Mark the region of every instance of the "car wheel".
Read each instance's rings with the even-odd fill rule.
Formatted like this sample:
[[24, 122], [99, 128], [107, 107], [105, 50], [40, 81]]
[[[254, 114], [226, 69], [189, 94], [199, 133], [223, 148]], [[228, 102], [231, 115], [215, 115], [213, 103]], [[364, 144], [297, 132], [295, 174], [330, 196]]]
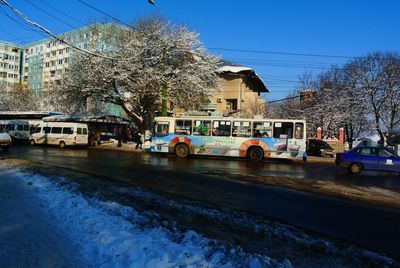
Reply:
[[31, 139], [30, 141], [30, 145], [32, 145], [32, 146], [36, 145], [36, 143], [34, 139]]
[[255, 161], [260, 162], [264, 157], [264, 153], [262, 149], [263, 148], [257, 147], [250, 147], [247, 152], [247, 158], [252, 161], [257, 162]]
[[186, 144], [182, 143], [177, 145], [176, 145], [175, 149], [175, 153], [177, 157], [181, 158], [185, 158], [188, 157], [189, 153], [189, 148]]
[[357, 174], [361, 172], [362, 171], [362, 167], [361, 164], [357, 163], [352, 163], [349, 168], [349, 171], [354, 174]]
[[61, 141], [59, 144], [59, 148], [61, 149], [65, 149], [66, 147], [66, 145], [64, 141]]

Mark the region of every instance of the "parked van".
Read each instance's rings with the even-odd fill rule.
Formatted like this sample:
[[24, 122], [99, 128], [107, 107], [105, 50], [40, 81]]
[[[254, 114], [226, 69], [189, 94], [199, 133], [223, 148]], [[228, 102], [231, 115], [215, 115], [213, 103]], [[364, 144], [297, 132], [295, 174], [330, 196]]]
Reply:
[[12, 139], [13, 143], [27, 143], [29, 142], [30, 134], [29, 130], [30, 126], [28, 121], [22, 120], [0, 120], [0, 132], [5, 132], [9, 134]]
[[31, 145], [40, 144], [57, 145], [61, 148], [65, 148], [67, 146], [88, 146], [88, 128], [87, 124], [82, 123], [64, 122], [44, 122], [39, 125], [31, 135], [30, 142]]

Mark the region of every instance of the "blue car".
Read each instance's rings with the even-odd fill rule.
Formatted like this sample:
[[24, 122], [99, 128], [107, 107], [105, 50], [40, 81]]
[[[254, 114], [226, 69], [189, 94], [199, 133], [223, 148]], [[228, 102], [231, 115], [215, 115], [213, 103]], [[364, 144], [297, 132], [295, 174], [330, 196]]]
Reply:
[[355, 174], [359, 173], [363, 170], [387, 171], [400, 172], [400, 157], [393, 152], [385, 148], [381, 147], [356, 147], [348, 152], [336, 154], [336, 165], [348, 168], [350, 172]]

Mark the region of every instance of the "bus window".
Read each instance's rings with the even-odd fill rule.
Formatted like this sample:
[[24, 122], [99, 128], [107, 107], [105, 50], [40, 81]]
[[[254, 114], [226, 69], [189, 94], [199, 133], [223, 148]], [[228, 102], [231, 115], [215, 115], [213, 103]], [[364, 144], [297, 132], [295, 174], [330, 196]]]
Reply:
[[43, 132], [46, 134], [50, 133], [51, 127], [43, 127]]
[[251, 126], [250, 121], [235, 121], [233, 122], [232, 131], [232, 136], [237, 137], [250, 137], [251, 135]]
[[41, 131], [41, 127], [37, 127], [34, 131], [34, 133], [40, 133]]
[[159, 137], [166, 136], [169, 134], [169, 122], [158, 122], [156, 126], [156, 128], [155, 135]]
[[195, 119], [194, 124], [195, 122], [193, 135], [208, 136], [211, 134], [211, 121], [209, 120], [196, 120]]
[[304, 128], [304, 124], [302, 123], [295, 123], [295, 139], [303, 139]]
[[221, 120], [217, 120], [219, 121], [213, 121], [213, 125], [212, 134], [214, 136], [230, 136], [231, 134], [231, 121]]
[[274, 125], [273, 137], [276, 138], [281, 138], [281, 135], [285, 135], [287, 139], [292, 139], [293, 137], [293, 123], [291, 122], [275, 122]]
[[17, 130], [19, 131], [23, 131], [24, 130], [24, 126], [22, 125], [17, 125]]
[[29, 130], [29, 125], [27, 124], [28, 125], [23, 125], [23, 130], [25, 131], [29, 131], [30, 129]]
[[272, 133], [271, 122], [268, 122], [257, 121], [253, 122], [253, 137], [271, 137], [272, 135]]
[[175, 123], [175, 134], [180, 135], [191, 135], [192, 131], [192, 120], [176, 120]]

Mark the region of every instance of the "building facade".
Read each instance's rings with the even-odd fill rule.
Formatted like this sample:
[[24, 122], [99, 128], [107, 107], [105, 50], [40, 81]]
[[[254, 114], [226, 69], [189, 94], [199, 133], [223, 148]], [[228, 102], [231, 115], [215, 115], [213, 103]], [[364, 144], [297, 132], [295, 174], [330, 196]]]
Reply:
[[5, 42], [0, 41], [0, 92], [12, 92], [16, 85], [20, 84], [21, 78], [20, 72], [22, 64], [21, 63], [21, 48], [17, 45], [11, 43]]
[[210, 102], [206, 109], [225, 115], [230, 115], [240, 117], [249, 117], [251, 118], [258, 115], [263, 116], [265, 113], [266, 105], [266, 101], [260, 94], [269, 92], [268, 88], [259, 76], [251, 68], [239, 66], [224, 66], [218, 69], [218, 74], [220, 78], [219, 83], [219, 90], [210, 98]]

